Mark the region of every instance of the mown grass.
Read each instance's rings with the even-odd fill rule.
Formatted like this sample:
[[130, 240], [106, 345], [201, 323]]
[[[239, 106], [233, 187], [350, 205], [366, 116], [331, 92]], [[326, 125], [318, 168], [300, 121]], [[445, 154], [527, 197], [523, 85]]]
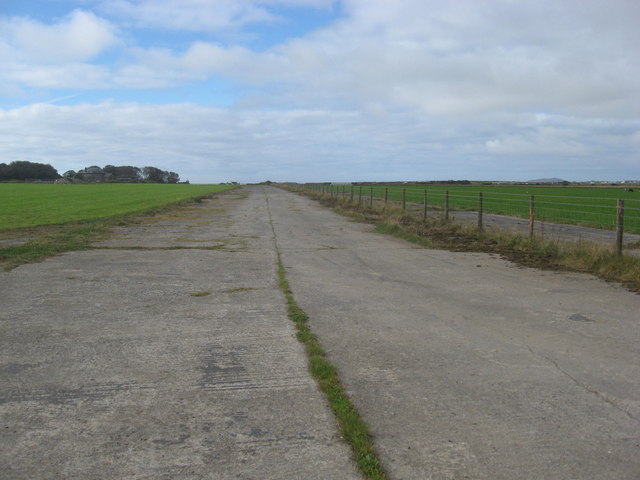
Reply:
[[411, 215], [394, 206], [389, 205], [385, 208], [364, 202], [360, 205], [349, 202], [349, 196], [345, 199], [317, 194], [306, 190], [293, 188], [299, 193], [310, 195], [340, 213], [348, 215], [357, 220], [374, 224], [378, 232], [394, 235], [425, 246], [455, 251], [470, 251], [494, 253], [524, 266], [589, 273], [608, 281], [619, 282], [632, 291], [640, 292], [640, 258], [625, 254], [618, 256], [612, 247], [591, 242], [562, 242], [543, 239], [543, 238], [498, 230], [487, 230], [479, 231], [475, 226], [442, 220], [423, 222], [421, 217]]
[[311, 332], [308, 323], [308, 316], [297, 304], [287, 281], [283, 265], [278, 252], [278, 267], [279, 285], [287, 301], [289, 318], [294, 322], [297, 330], [297, 338], [305, 347], [308, 357], [310, 371], [318, 383], [319, 387], [326, 397], [339, 425], [340, 434], [350, 446], [353, 452], [355, 460], [364, 477], [371, 480], [386, 480], [387, 476], [376, 453], [372, 438], [367, 425], [362, 419], [354, 405], [346, 394], [335, 368], [330, 362], [316, 335]]
[[91, 244], [100, 239], [115, 225], [126, 223], [136, 216], [157, 214], [179, 205], [194, 202], [232, 187], [225, 185], [168, 185], [134, 184], [60, 185], [0, 184], [0, 241], [16, 239], [14, 243], [0, 248], [0, 266], [8, 270], [25, 263], [33, 263], [63, 252], [91, 248]]
[[[616, 228], [617, 212], [617, 199], [623, 199], [625, 203], [625, 231], [632, 233], [640, 233], [640, 191], [628, 192], [623, 188], [577, 187], [506, 186], [484, 185], [457, 186], [453, 185], [408, 185], [404, 186], [375, 184], [353, 186], [354, 196], [357, 199], [361, 193], [366, 204], [371, 194], [376, 198], [384, 198], [386, 194], [389, 201], [398, 202], [402, 201], [404, 191], [406, 201], [412, 203], [423, 203], [425, 189], [427, 193], [427, 203], [432, 207], [444, 208], [445, 200], [445, 192], [449, 192], [449, 208], [453, 210], [477, 210], [479, 193], [483, 192], [483, 210], [488, 213], [500, 214], [525, 218], [529, 217], [531, 196], [534, 196], [535, 217], [539, 220], [561, 223], [567, 223], [610, 229]], [[352, 186], [323, 186], [326, 191], [331, 190], [333, 194], [343, 198], [350, 197]]]
[[187, 201], [233, 187], [229, 185], [152, 184], [26, 184], [0, 183], [0, 230], [12, 230], [45, 225], [62, 224], [74, 222], [110, 218], [129, 214], [146, 212], [173, 203]]

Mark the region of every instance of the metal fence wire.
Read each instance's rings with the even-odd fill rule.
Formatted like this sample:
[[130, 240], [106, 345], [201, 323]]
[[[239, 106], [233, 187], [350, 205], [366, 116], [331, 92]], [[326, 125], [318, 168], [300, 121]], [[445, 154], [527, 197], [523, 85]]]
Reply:
[[573, 241], [584, 240], [615, 245], [620, 254], [624, 244], [640, 243], [640, 198], [628, 198], [635, 195], [618, 188], [615, 192], [627, 198], [586, 196], [577, 188], [572, 191], [576, 195], [531, 194], [521, 187], [524, 193], [472, 189], [468, 187], [459, 188], [411, 186], [404, 187], [379, 185], [323, 184], [303, 184], [306, 189], [329, 196], [333, 196], [362, 205], [393, 205], [401, 208], [410, 214], [421, 215], [424, 221], [449, 219], [465, 223], [475, 223], [481, 229], [498, 229], [538, 236], [555, 241]]

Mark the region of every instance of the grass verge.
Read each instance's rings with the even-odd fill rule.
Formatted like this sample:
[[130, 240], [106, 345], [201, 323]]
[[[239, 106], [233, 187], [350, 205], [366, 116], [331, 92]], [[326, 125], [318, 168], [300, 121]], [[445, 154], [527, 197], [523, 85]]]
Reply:
[[618, 256], [610, 246], [585, 241], [577, 242], [562, 242], [543, 239], [537, 236], [531, 238], [527, 235], [497, 230], [489, 230], [479, 231], [475, 226], [442, 220], [423, 222], [421, 217], [408, 214], [400, 209], [389, 206], [385, 208], [354, 203], [334, 197], [329, 197], [290, 187], [285, 188], [314, 198], [338, 213], [349, 216], [355, 220], [374, 224], [378, 232], [393, 235], [424, 246], [455, 251], [482, 252], [497, 254], [504, 258], [520, 265], [537, 268], [589, 273], [607, 281], [618, 282], [633, 292], [640, 292], [640, 258], [626, 254]]
[[365, 478], [372, 480], [383, 480], [388, 479], [377, 456], [368, 427], [362, 419], [351, 401], [346, 394], [337, 374], [335, 367], [328, 361], [325, 351], [321, 346], [316, 335], [312, 333], [308, 325], [308, 316], [296, 303], [285, 275], [285, 270], [278, 252], [278, 265], [279, 287], [286, 297], [289, 318], [294, 322], [297, 330], [297, 338], [305, 347], [309, 360], [309, 369], [327, 398], [330, 406], [338, 422], [340, 434], [351, 447], [357, 464]]
[[0, 239], [24, 238], [26, 240], [13, 245], [0, 247], [0, 268], [8, 271], [22, 264], [39, 262], [47, 258], [64, 252], [91, 249], [93, 243], [105, 237], [112, 227], [140, 223], [139, 219], [170, 212], [178, 207], [194, 203], [200, 203], [203, 199], [212, 197], [216, 193], [209, 193], [201, 196], [168, 204], [160, 207], [156, 206], [140, 212], [100, 219], [93, 219], [56, 225], [47, 225], [18, 229], [0, 231]]
[[109, 226], [104, 222], [93, 222], [55, 227], [48, 227], [37, 232], [35, 237], [23, 243], [0, 248], [0, 264], [6, 272], [22, 264], [39, 262], [49, 257], [68, 251], [87, 249], [91, 247], [91, 243], [103, 237], [109, 230]]

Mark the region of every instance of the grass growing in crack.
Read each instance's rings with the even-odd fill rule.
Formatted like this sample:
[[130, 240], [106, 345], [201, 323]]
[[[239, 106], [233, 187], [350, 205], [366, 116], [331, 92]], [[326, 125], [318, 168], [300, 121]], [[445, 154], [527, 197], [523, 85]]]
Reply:
[[329, 361], [315, 334], [312, 333], [308, 325], [308, 316], [296, 303], [286, 278], [283, 264], [278, 253], [278, 268], [279, 286], [286, 298], [289, 318], [293, 321], [296, 327], [298, 340], [304, 344], [309, 360], [309, 369], [328, 399], [331, 408], [338, 422], [340, 433], [351, 447], [357, 464], [367, 479], [376, 480], [383, 480], [387, 478], [380, 461], [377, 457], [368, 427], [362, 419], [351, 401], [346, 394], [337, 374], [336, 369]]
[[21, 264], [39, 262], [46, 258], [66, 251], [90, 249], [92, 243], [108, 232], [108, 227], [101, 222], [90, 223], [75, 225], [68, 225], [57, 229], [49, 228], [42, 231], [33, 239], [21, 244], [0, 248], [0, 264], [5, 270], [9, 270]]
[[239, 288], [234, 288], [223, 290], [222, 293], [234, 293], [252, 291], [257, 289], [253, 287], [237, 287]]

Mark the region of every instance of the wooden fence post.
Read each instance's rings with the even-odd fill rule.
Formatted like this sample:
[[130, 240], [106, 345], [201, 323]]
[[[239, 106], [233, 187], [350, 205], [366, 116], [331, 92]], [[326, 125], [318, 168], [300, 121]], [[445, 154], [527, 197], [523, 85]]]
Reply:
[[388, 187], [385, 187], [384, 196], [384, 202], [385, 208], [386, 208], [388, 200]]
[[354, 195], [354, 187], [352, 184], [351, 188], [351, 192], [350, 201], [353, 205]]
[[534, 224], [535, 212], [534, 207], [535, 203], [535, 199], [534, 195], [531, 195], [530, 200], [530, 208], [529, 229], [529, 233], [530, 239], [533, 239], [534, 231]]
[[482, 232], [483, 230], [483, 193], [479, 191], [478, 202], [478, 231]]
[[370, 190], [370, 207], [372, 207], [373, 203], [373, 188], [371, 185]]
[[402, 193], [402, 209], [404, 213], [406, 210], [406, 189], [403, 188]]
[[621, 257], [622, 254], [623, 241], [624, 219], [624, 199], [617, 199], [617, 212], [616, 235], [616, 254]]
[[445, 192], [445, 203], [444, 208], [445, 206], [444, 215], [445, 220], [448, 220], [449, 218], [449, 192], [447, 189]]
[[426, 222], [427, 220], [427, 191], [425, 188], [424, 192], [423, 205], [424, 203], [423, 210], [423, 222]]
[[359, 190], [358, 205], [359, 206], [361, 205], [362, 191], [362, 186], [359, 186]]

